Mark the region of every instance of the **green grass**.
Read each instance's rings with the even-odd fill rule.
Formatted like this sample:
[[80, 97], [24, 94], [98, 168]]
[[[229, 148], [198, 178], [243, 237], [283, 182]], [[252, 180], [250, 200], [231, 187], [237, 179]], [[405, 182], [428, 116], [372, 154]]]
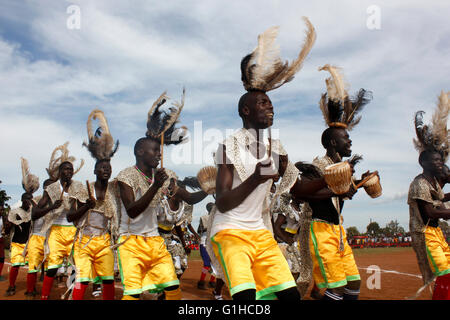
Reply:
[[200, 253], [200, 251], [198, 250], [191, 250], [191, 252], [188, 258], [188, 260], [202, 260]]
[[392, 253], [413, 251], [413, 247], [382, 247], [380, 248], [371, 248], [353, 249], [353, 252], [354, 256], [381, 254]]

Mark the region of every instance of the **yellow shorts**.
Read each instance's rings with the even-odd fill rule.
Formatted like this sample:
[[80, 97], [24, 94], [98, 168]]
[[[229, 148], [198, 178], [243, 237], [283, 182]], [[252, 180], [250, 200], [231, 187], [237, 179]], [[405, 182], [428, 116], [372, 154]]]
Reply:
[[31, 235], [30, 239], [29, 239], [27, 248], [28, 268], [28, 273], [34, 273], [40, 271], [39, 268], [44, 258], [44, 247], [45, 237], [37, 235]]
[[316, 221], [312, 221], [310, 225], [310, 250], [313, 263], [313, 278], [318, 288], [335, 288], [345, 286], [348, 281], [353, 281], [360, 280], [360, 276], [353, 254], [352, 250], [347, 241], [345, 230], [342, 228], [344, 247], [344, 251], [339, 252], [339, 242], [340, 238], [339, 225], [335, 225], [331, 223]]
[[73, 226], [67, 226], [53, 225], [51, 228], [49, 237], [48, 242], [50, 252], [47, 258], [47, 268], [50, 269], [60, 268], [63, 265], [64, 257], [68, 257], [70, 255], [73, 245], [74, 239], [76, 232], [76, 228]]
[[78, 272], [77, 275], [76, 282], [99, 282], [103, 280], [114, 280], [114, 256], [110, 246], [110, 235], [108, 234], [98, 236], [94, 236], [89, 242], [90, 236], [84, 236], [80, 239], [76, 240], [74, 248], [74, 258], [76, 267]]
[[[133, 295], [140, 294], [144, 291], [159, 292], [170, 286], [179, 285], [179, 281], [177, 277], [170, 253], [167, 250], [163, 238], [159, 236], [148, 237], [131, 235], [125, 243], [117, 248], [119, 269], [124, 289], [124, 295]], [[122, 242], [128, 237], [122, 236], [118, 238], [118, 243]]]
[[440, 228], [438, 228], [427, 226], [425, 230], [425, 240], [428, 259], [431, 269], [436, 276], [442, 276], [450, 273], [450, 248]]
[[11, 265], [14, 266], [23, 266], [27, 263], [25, 257], [23, 257], [23, 251], [25, 247], [25, 244], [20, 244], [15, 242], [11, 242], [10, 253], [10, 257]]
[[269, 230], [250, 230], [227, 229], [220, 231], [211, 238], [214, 252], [222, 266], [231, 296], [243, 290], [252, 289], [256, 289], [256, 299], [276, 299], [275, 293], [291, 287], [296, 287], [295, 281], [290, 271], [289, 266], [278, 245]]

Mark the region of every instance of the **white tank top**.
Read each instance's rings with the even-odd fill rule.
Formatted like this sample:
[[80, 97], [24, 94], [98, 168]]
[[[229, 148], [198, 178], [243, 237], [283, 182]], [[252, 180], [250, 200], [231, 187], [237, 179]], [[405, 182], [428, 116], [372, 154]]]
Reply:
[[[120, 202], [121, 218], [120, 220], [119, 235], [139, 235], [147, 237], [155, 236], [159, 236], [159, 233], [157, 229], [158, 225], [157, 219], [157, 215], [159, 208], [155, 207], [148, 206], [139, 216], [133, 219], [129, 217], [121, 199]], [[135, 193], [135, 201], [139, 200], [142, 196], [141, 190], [137, 190]]]
[[[228, 211], [224, 212], [216, 211], [212, 228], [211, 235], [214, 235], [218, 232], [225, 229], [232, 229], [253, 230], [266, 229], [262, 215], [264, 202], [270, 188], [274, 180], [270, 179], [255, 188], [240, 205]], [[259, 160], [251, 154], [251, 152], [247, 150], [244, 144], [239, 143], [239, 152], [242, 165], [247, 173], [253, 173], [258, 162], [267, 159], [267, 156]], [[233, 177], [232, 190], [239, 186], [242, 182], [235, 168], [233, 171]], [[220, 152], [215, 153], [220, 155]]]

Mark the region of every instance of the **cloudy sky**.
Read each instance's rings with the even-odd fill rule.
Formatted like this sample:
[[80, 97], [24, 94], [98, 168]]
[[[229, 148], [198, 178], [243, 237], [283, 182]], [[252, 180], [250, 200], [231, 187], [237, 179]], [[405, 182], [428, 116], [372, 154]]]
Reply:
[[[12, 196], [11, 205], [19, 201], [21, 192], [20, 156], [29, 160], [31, 171], [44, 181], [50, 155], [55, 147], [68, 141], [71, 154], [85, 160], [86, 164], [75, 178], [81, 181], [93, 178], [93, 161], [81, 144], [86, 138], [86, 120], [92, 109], [99, 108], [105, 112], [113, 137], [120, 140], [120, 147], [112, 161], [114, 175], [134, 162], [133, 143], [145, 133], [148, 110], [155, 99], [166, 89], [171, 98], [179, 100], [184, 85], [186, 89], [186, 102], [180, 121], [190, 129], [193, 144], [165, 149], [164, 165], [183, 177], [196, 174], [201, 167], [211, 163], [210, 152], [226, 134], [226, 130], [239, 128], [241, 123], [237, 113], [237, 101], [244, 92], [240, 78], [239, 60], [256, 46], [257, 35], [273, 25], [281, 26], [278, 41], [283, 59], [293, 59], [301, 48], [305, 27], [300, 16], [308, 16], [317, 31], [317, 40], [304, 65], [293, 81], [270, 93], [275, 110], [274, 128], [279, 129], [280, 137], [292, 161], [310, 161], [316, 156], [325, 154], [319, 140], [325, 125], [317, 104], [329, 74], [317, 69], [327, 63], [342, 67], [352, 93], [362, 88], [373, 91], [373, 101], [364, 109], [362, 122], [351, 132], [354, 153], [363, 154], [364, 160], [356, 167], [358, 175], [367, 170], [379, 170], [384, 196], [373, 200], [361, 189], [351, 202], [347, 202], [343, 213], [346, 227], [355, 226], [363, 232], [371, 219], [383, 226], [391, 220], [397, 220], [408, 230], [408, 210], [406, 196], [410, 182], [421, 170], [417, 162], [418, 155], [412, 144], [414, 111], [425, 110], [425, 120], [430, 119], [440, 91], [449, 90], [450, 52], [450, 6], [447, 1], [345, 1], [209, 1], [205, 0], [155, 1], [20, 1], [3, 1], [0, 13], [0, 142], [2, 153], [0, 172], [1, 188]], [[205, 204], [213, 199], [209, 197], [194, 208], [194, 227], [205, 210]], [[191, 150], [190, 164], [177, 162], [177, 154]]]

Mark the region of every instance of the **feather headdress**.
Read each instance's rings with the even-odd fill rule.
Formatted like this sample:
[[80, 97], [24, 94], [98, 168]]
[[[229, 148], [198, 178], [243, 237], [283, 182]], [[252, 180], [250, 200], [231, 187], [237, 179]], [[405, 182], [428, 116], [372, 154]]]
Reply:
[[415, 115], [415, 120], [414, 120], [416, 136], [413, 140], [414, 145], [417, 151], [421, 152], [426, 150], [440, 153], [446, 163], [449, 153], [449, 131], [447, 128], [447, 122], [449, 111], [450, 111], [449, 92], [446, 93], [442, 91], [438, 99], [437, 106], [432, 117], [431, 126], [424, 124], [423, 117], [424, 111], [417, 111]]
[[[99, 109], [95, 109], [89, 115], [87, 123], [88, 143], [83, 142], [83, 146], [85, 146], [96, 160], [109, 160], [114, 155], [117, 150], [119, 145], [118, 139], [114, 145], [114, 140], [110, 133], [108, 124], [103, 112]], [[98, 118], [99, 126], [95, 132], [93, 130], [93, 120], [97, 120]]]
[[35, 175], [31, 174], [30, 171], [28, 162], [25, 158], [21, 157], [22, 180], [22, 186], [26, 193], [32, 194], [38, 190], [39, 188], [39, 178]]
[[357, 116], [366, 105], [372, 100], [372, 92], [366, 90], [361, 88], [354, 97], [350, 97], [347, 90], [349, 86], [345, 81], [340, 68], [327, 64], [324, 66], [319, 68], [319, 71], [325, 70], [331, 74], [331, 77], [326, 79], [327, 93], [322, 94], [319, 104], [320, 110], [321, 110], [325, 121], [328, 127], [340, 127], [351, 131], [360, 121], [362, 116]]
[[161, 111], [160, 108], [169, 98], [164, 91], [159, 98], [154, 102], [148, 113], [147, 128], [146, 136], [159, 141], [162, 140], [164, 144], [168, 145], [173, 144], [178, 144], [184, 141], [187, 133], [187, 128], [183, 126], [179, 128], [174, 127], [178, 123], [178, 119], [184, 106], [185, 98], [185, 90], [183, 87], [183, 94], [180, 102], [176, 101], [172, 102], [172, 107], [169, 108], [169, 112]]
[[[51, 180], [56, 181], [59, 179], [59, 168], [61, 164], [65, 162], [69, 162], [73, 164], [76, 160], [76, 158], [72, 156], [69, 156], [69, 151], [67, 147], [70, 142], [66, 142], [66, 143], [55, 148], [52, 154], [49, 162], [49, 166], [46, 170]], [[80, 158], [80, 164], [78, 168], [74, 171], [74, 175], [79, 172], [84, 164], [84, 160]], [[59, 151], [62, 154], [58, 157], [57, 155]]]
[[242, 80], [245, 90], [250, 91], [261, 91], [266, 92], [275, 89], [292, 80], [297, 72], [300, 70], [316, 39], [315, 29], [307, 17], [302, 17], [305, 22], [307, 27], [306, 34], [302, 49], [296, 59], [290, 63], [287, 61], [283, 62], [280, 57], [280, 52], [279, 47], [276, 43], [276, 38], [280, 27], [275, 26], [270, 28], [258, 36], [258, 44], [254, 51], [243, 58], [241, 62], [241, 72]]

